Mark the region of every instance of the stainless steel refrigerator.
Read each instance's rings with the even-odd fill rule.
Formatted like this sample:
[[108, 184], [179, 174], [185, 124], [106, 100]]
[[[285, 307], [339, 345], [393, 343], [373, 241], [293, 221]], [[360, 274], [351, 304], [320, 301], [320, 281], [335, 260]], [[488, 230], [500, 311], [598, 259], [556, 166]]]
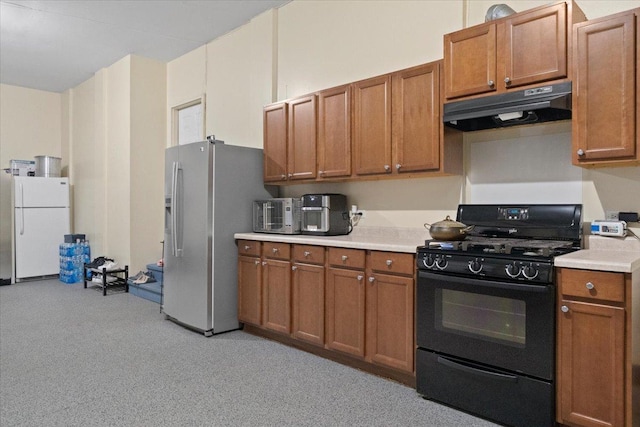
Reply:
[[272, 196], [263, 185], [263, 155], [261, 149], [228, 145], [209, 137], [209, 141], [192, 143], [168, 148], [165, 154], [165, 221], [163, 295], [162, 310], [168, 318], [182, 325], [203, 333], [207, 336], [240, 328], [237, 316], [237, 251], [233, 233], [252, 231], [252, 204], [253, 200]]

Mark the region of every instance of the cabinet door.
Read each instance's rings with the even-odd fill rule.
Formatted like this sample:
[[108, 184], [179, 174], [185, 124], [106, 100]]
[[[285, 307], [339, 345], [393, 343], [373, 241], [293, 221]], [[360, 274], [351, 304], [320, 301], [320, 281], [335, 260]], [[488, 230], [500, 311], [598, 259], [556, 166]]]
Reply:
[[303, 264], [295, 263], [292, 268], [293, 296], [293, 333], [294, 337], [308, 342], [322, 346], [324, 343], [324, 318], [325, 298], [324, 285], [325, 281], [324, 266]]
[[263, 324], [265, 328], [284, 333], [289, 334], [291, 330], [291, 267], [290, 262], [270, 259], [268, 259], [262, 262], [263, 270]]
[[438, 169], [440, 165], [440, 90], [439, 63], [432, 63], [392, 74], [392, 139], [393, 145], [394, 167], [398, 173], [434, 170]]
[[623, 308], [565, 300], [560, 305], [567, 307], [568, 311], [559, 313], [558, 324], [558, 407], [557, 422], [585, 426], [624, 426], [624, 345], [625, 313]]
[[410, 372], [414, 370], [414, 290], [412, 278], [378, 274], [369, 275], [366, 292], [367, 298], [366, 318], [367, 330], [367, 359], [376, 363]]
[[574, 67], [573, 92], [574, 114], [572, 136], [574, 152], [573, 157], [574, 164], [587, 164], [594, 161], [638, 160], [636, 108], [636, 61], [634, 41], [635, 37], [636, 16], [631, 14], [584, 23], [576, 26], [574, 30]]
[[264, 159], [264, 181], [269, 182], [282, 181], [286, 180], [287, 166], [287, 103], [277, 103], [264, 108], [263, 115], [263, 137], [264, 149], [263, 153]]
[[289, 102], [288, 106], [289, 110], [288, 115], [288, 173], [287, 177], [291, 180], [312, 179], [316, 177], [316, 146], [317, 142], [316, 121], [316, 95], [310, 95]]
[[502, 79], [496, 83], [502, 88], [515, 87], [550, 80], [567, 77], [567, 6], [565, 2], [515, 15], [498, 24], [498, 78]]
[[447, 99], [496, 91], [496, 25], [492, 23], [473, 27], [444, 35], [444, 51], [445, 95]]
[[350, 354], [355, 356], [364, 357], [365, 351], [365, 298], [364, 271], [330, 268], [327, 270], [326, 291], [326, 341], [328, 348]]
[[351, 86], [347, 85], [320, 92], [318, 96], [319, 107], [318, 120], [318, 174], [319, 178], [342, 177], [351, 176]]
[[354, 105], [353, 140], [355, 155], [355, 175], [362, 175], [391, 173], [391, 79], [390, 74], [353, 83], [354, 97]]
[[262, 271], [260, 259], [256, 257], [240, 256], [238, 258], [238, 319], [242, 322], [258, 325], [261, 325], [262, 303]]

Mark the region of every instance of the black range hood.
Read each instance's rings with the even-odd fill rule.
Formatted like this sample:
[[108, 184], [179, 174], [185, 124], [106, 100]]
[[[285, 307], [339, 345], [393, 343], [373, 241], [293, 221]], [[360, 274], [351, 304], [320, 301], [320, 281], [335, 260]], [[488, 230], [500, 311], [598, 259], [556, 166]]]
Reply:
[[472, 131], [528, 124], [571, 119], [571, 81], [502, 94], [448, 103], [444, 104], [444, 112], [443, 119], [446, 126], [465, 131]]

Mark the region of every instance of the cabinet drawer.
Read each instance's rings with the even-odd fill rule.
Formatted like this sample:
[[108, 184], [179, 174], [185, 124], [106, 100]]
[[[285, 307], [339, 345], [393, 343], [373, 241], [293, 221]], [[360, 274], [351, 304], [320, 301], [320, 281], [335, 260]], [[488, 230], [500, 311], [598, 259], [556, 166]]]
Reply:
[[263, 245], [263, 257], [267, 258], [276, 259], [280, 259], [289, 260], [291, 251], [290, 249], [290, 245], [286, 243], [264, 242]]
[[325, 256], [324, 251], [324, 247], [320, 246], [304, 245], [293, 245], [293, 261], [296, 262], [312, 264], [324, 264]]
[[365, 251], [356, 249], [332, 248], [328, 249], [329, 264], [333, 266], [352, 268], [359, 268], [363, 269], [365, 265]]
[[238, 251], [239, 255], [253, 256], [260, 257], [260, 241], [242, 240], [238, 240]]
[[414, 258], [414, 254], [391, 252], [385, 252], [373, 251], [370, 253], [369, 264], [370, 268], [374, 271], [385, 273], [390, 273], [412, 275], [415, 268]]
[[620, 273], [584, 270], [564, 269], [560, 269], [561, 277], [561, 293], [565, 295], [619, 302], [624, 302], [625, 298], [625, 285], [624, 274]]

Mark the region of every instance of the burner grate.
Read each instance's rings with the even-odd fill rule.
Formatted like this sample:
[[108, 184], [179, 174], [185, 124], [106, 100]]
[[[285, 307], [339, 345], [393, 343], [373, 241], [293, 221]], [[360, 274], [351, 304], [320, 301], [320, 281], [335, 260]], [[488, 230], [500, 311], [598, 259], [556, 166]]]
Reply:
[[485, 238], [472, 237], [461, 241], [444, 241], [426, 240], [425, 245], [430, 248], [439, 248], [444, 250], [466, 252], [481, 251], [485, 253], [503, 254], [508, 255], [515, 253], [527, 255], [533, 255], [547, 257], [547, 258], [559, 252], [563, 252], [574, 248], [574, 242], [570, 241], [548, 240], [519, 239]]

